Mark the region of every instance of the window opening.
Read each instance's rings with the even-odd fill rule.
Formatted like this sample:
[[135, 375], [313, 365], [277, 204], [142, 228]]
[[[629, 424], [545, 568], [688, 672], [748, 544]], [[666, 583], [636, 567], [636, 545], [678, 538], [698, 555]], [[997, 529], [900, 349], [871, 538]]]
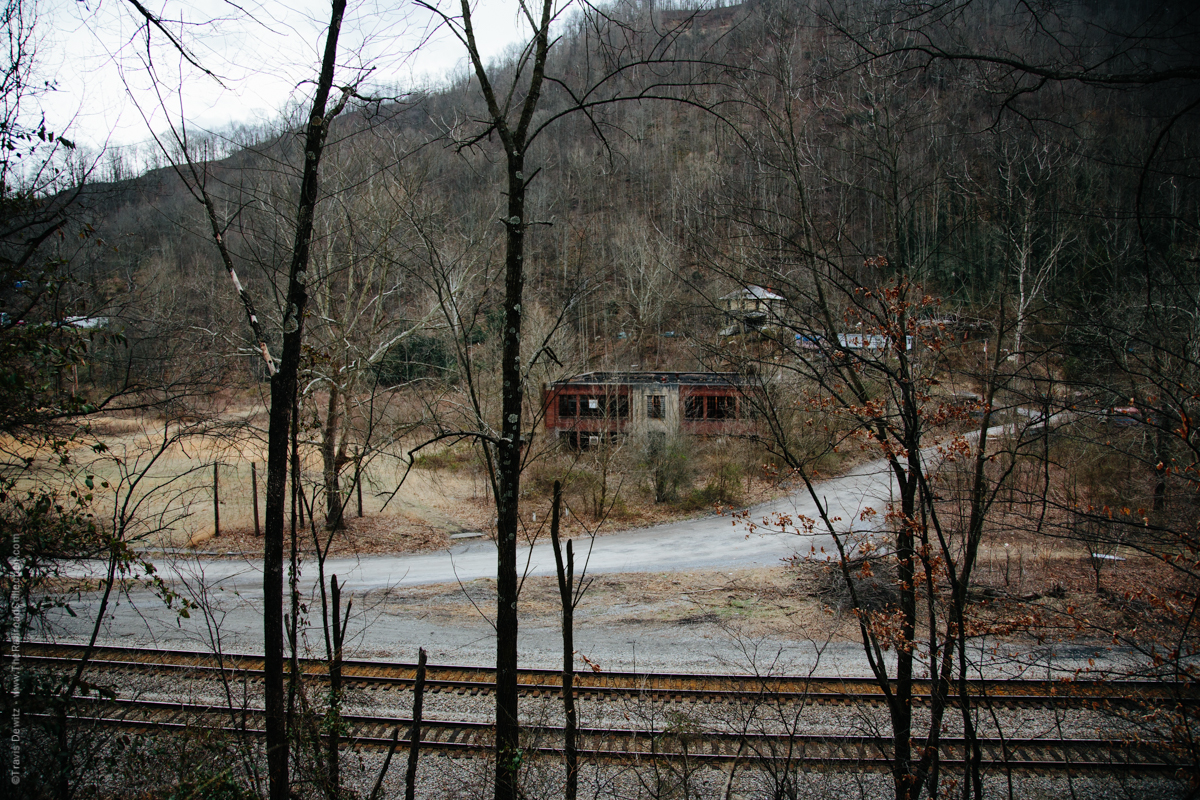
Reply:
[[653, 419], [664, 419], [664, 395], [650, 395], [647, 399], [647, 417]]
[[585, 396], [580, 398], [579, 409], [579, 416], [584, 417], [600, 417], [604, 416], [605, 410], [605, 398], [601, 396]]
[[711, 396], [707, 398], [707, 419], [731, 419], [736, 418], [736, 398], [729, 396]]
[[566, 394], [560, 394], [558, 400], [558, 412], [560, 417], [576, 417], [578, 405], [577, 396]]

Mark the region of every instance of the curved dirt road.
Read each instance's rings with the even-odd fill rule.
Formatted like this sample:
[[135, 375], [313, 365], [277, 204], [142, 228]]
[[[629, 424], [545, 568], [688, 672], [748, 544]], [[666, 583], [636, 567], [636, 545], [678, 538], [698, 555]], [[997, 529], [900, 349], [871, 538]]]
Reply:
[[[465, 584], [496, 575], [496, 548], [490, 540], [478, 540], [435, 553], [328, 560], [325, 575], [336, 575], [354, 601], [353, 640], [380, 652], [408, 653], [414, 644], [430, 647], [431, 654], [448, 661], [488, 662], [494, 654], [494, 631], [480, 613], [468, 613], [448, 624], [434, 622], [418, 605], [382, 611], [394, 589], [423, 584]], [[781, 531], [777, 515], [816, 517], [815, 504], [802, 486], [790, 496], [750, 508], [747, 516], [716, 515], [596, 537], [589, 557], [586, 544], [576, 540], [577, 576], [586, 557], [588, 574], [612, 573], [717, 572], [741, 568], [772, 567], [794, 554], [833, 548], [828, 535], [801, 536], [793, 524]], [[206, 650], [219, 645], [253, 652], [261, 648], [262, 563], [252, 559], [202, 559], [191, 555], [156, 559], [158, 574], [184, 595], [202, 604], [206, 611], [183, 618], [148, 589], [131, 587], [109, 611], [100, 635], [103, 642], [197, 647]], [[635, 666], [639, 651], [677, 669], [708, 652], [710, 626], [698, 626], [685, 637], [676, 629], [668, 637], [653, 623], [634, 630], [624, 622], [611, 625], [598, 618], [588, 623], [590, 653], [632, 653]], [[849, 530], [866, 506], [882, 511], [888, 500], [890, 484], [883, 462], [872, 462], [820, 483], [818, 491], [841, 531]], [[547, 626], [522, 621], [522, 660], [539, 664], [560, 646], [557, 624]], [[84, 595], [71, 605], [77, 616], [50, 613], [54, 629], [72, 639], [88, 636], [98, 605], [96, 595]], [[554, 575], [554, 557], [548, 543], [521, 549], [522, 568], [528, 576]], [[303, 597], [315, 598], [316, 566], [306, 562], [300, 584]], [[319, 619], [311, 619], [306, 626], [305, 637], [320, 637]], [[101, 565], [93, 565], [94, 577], [100, 577]], [[605, 608], [580, 613], [606, 614]]]
[[[778, 526], [780, 514], [794, 521], [802, 515], [816, 519], [818, 510], [804, 487], [789, 496], [750, 508], [747, 516], [716, 515], [598, 536], [588, 555], [586, 542], [576, 542], [577, 573], [586, 557], [588, 573], [658, 572], [772, 566], [795, 554], [834, 549], [829, 535], [799, 533], [796, 525]], [[478, 540], [433, 553], [329, 559], [325, 567], [326, 574], [334, 574], [355, 592], [424, 584], [464, 582], [496, 575], [496, 548], [490, 540]], [[882, 512], [887, 501], [890, 484], [883, 461], [876, 461], [851, 470], [847, 474], [820, 482], [818, 489], [841, 533], [850, 529], [853, 522], [863, 529], [859, 516], [866, 506]], [[168, 559], [158, 565], [159, 574], [169, 581], [188, 580], [202, 571], [205, 582], [245, 598], [261, 597], [261, 568], [257, 561], [234, 559], [204, 559], [202, 565], [192, 558], [175, 563]], [[528, 576], [554, 575], [554, 555], [548, 542], [520, 549], [520, 563]], [[309, 567], [304, 584], [312, 584], [315, 568]]]

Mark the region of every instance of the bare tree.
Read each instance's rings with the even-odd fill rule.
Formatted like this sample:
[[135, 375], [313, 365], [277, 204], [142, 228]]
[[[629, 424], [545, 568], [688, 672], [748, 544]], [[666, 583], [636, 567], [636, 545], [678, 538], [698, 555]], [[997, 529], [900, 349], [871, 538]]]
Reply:
[[495, 459], [495, 499], [497, 511], [497, 571], [496, 778], [495, 793], [496, 800], [514, 800], [519, 795], [518, 774], [521, 764], [519, 737], [517, 678], [518, 581], [517, 560], [524, 382], [521, 345], [525, 234], [530, 222], [526, 215], [525, 201], [527, 182], [525, 159], [532, 140], [534, 115], [541, 95], [550, 45], [550, 24], [554, 18], [552, 0], [544, 0], [536, 18], [521, 4], [534, 34], [519, 63], [529, 69], [527, 78], [519, 74], [511, 80], [514, 91], [522, 81], [521, 97], [499, 94], [480, 55], [469, 3], [462, 0], [460, 33], [487, 106], [488, 128], [493, 129], [503, 145], [507, 174], [507, 206], [504, 218], [506, 235], [504, 313], [500, 375], [503, 387], [499, 436], [488, 435], [488, 463]]
[[289, 793], [287, 740], [284, 690], [283, 583], [284, 522], [290, 426], [297, 388], [304, 318], [308, 295], [306, 285], [315, 208], [317, 202], [321, 157], [332, 120], [343, 109], [353, 90], [347, 89], [331, 108], [328, 103], [333, 84], [338, 40], [346, 5], [345, 0], [333, 0], [321, 70], [305, 133], [304, 164], [296, 215], [295, 237], [284, 303], [283, 338], [278, 371], [272, 376], [268, 447], [264, 542], [264, 660], [269, 796], [273, 800], [285, 800]]
[[[885, 697], [890, 720], [892, 776], [896, 798], [937, 796], [940, 771], [938, 742], [953, 682], [963, 682], [970, 668], [966, 647], [970, 618], [968, 591], [988, 512], [1008, 471], [989, 471], [989, 430], [998, 393], [1004, 385], [998, 337], [976, 376], [984, 395], [970, 436], [938, 429], [950, 420], [960, 427], [968, 416], [936, 395], [956, 345], [925, 282], [937, 276], [959, 232], [946, 210], [961, 202], [960, 142], [951, 134], [953, 113], [937, 102], [936, 85], [923, 80], [901, 59], [872, 61], [863, 69], [845, 70], [848, 42], [812, 41], [816, 20], [800, 10], [780, 7], [763, 16], [761, 37], [770, 44], [756, 52], [743, 89], [743, 168], [737, 178], [708, 189], [696, 210], [706, 261], [726, 282], [707, 302], [719, 308], [719, 292], [767, 285], [782, 299], [767, 308], [774, 336], [740, 346], [715, 348], [710, 357], [757, 376], [762, 389], [745, 398], [758, 407], [769, 447], [807, 488], [819, 516], [796, 527], [799, 533], [823, 532], [835, 542], [833, 557], [857, 619], [865, 657]], [[873, 451], [891, 486], [890, 499], [864, 509], [859, 520], [838, 520], [816, 488], [815, 477], [829, 453], [841, 448]], [[941, 517], [937, 445], [970, 465], [962, 499], [968, 511], [952, 524]], [[914, 714], [914, 678], [923, 669], [934, 679], [927, 721]], [[1011, 322], [1001, 307], [993, 332], [1008, 337]], [[796, 424], [815, 427], [825, 441], [795, 433]], [[964, 781], [968, 792], [982, 791], [977, 770]], [[867, 586], [886, 586], [882, 595], [872, 596]], [[974, 720], [963, 710], [969, 740]]]
[[1001, 248], [1008, 263], [1010, 278], [1015, 284], [1015, 307], [1011, 313], [1014, 319], [1010, 358], [1019, 363], [1022, 359], [1026, 330], [1058, 267], [1059, 261], [1073, 234], [1065, 209], [1071, 205], [1066, 198], [1067, 190], [1059, 184], [1067, 183], [1071, 171], [1070, 158], [1058, 145], [1048, 142], [1025, 142], [1022, 137], [1002, 134], [997, 167], [995, 201], [997, 221], [1002, 239]]
[[[327, 210], [319, 216], [316, 254], [311, 281], [314, 307], [310, 327], [311, 357], [306, 368], [304, 396], [323, 390], [326, 394], [323, 420], [318, 409], [326, 529], [342, 528], [345, 502], [339, 475], [351, 461], [355, 465], [354, 488], [359, 488], [363, 464], [370, 461], [378, 447], [395, 438], [401, 429], [394, 427], [382, 437], [377, 434], [388, 415], [389, 395], [379, 391], [381, 372], [396, 347], [427, 326], [431, 312], [418, 308], [420, 281], [413, 278], [413, 265], [403, 261], [414, 245], [403, 242], [414, 235], [408, 220], [414, 212], [402, 198], [423, 191], [419, 182], [410, 176], [406, 185], [390, 185], [403, 179], [367, 157], [362, 146], [343, 151]], [[337, 187], [354, 185], [354, 194]]]
[[[458, 131], [460, 149], [481, 146], [493, 135], [502, 146], [506, 207], [501, 218], [505, 233], [503, 320], [500, 369], [501, 393], [500, 424], [494, 428], [460, 432], [482, 442], [497, 511], [497, 663], [496, 716], [497, 800], [510, 800], [518, 795], [518, 775], [521, 764], [516, 684], [519, 582], [517, 568], [520, 482], [526, 436], [523, 420], [528, 370], [549, 355], [543, 342], [535, 346], [527, 364], [522, 357], [523, 324], [528, 312], [524, 295], [528, 232], [542, 221], [530, 218], [527, 190], [540, 169], [533, 164], [535, 142], [554, 124], [565, 117], [579, 113], [598, 134], [604, 135], [603, 109], [620, 101], [664, 99], [704, 106], [697, 93], [704, 81], [700, 71], [713, 65], [705, 56], [686, 58], [675, 48], [679, 31], [647, 33], [627, 18], [587, 4], [576, 19], [584, 47], [595, 48], [598, 56], [577, 73], [554, 74], [550, 60], [552, 44], [551, 27], [562, 11], [550, 0], [537, 4], [520, 3], [517, 12], [529, 30], [529, 38], [507, 70], [488, 66], [480, 54], [471, 6], [464, 0], [456, 17], [428, 3], [421, 3], [454, 31], [466, 50], [485, 110], [469, 129]], [[555, 89], [554, 105], [543, 103], [551, 86]]]
[[615, 233], [615, 255], [621, 280], [621, 287], [628, 336], [636, 347], [637, 363], [645, 367], [648, 353], [647, 342], [655, 342], [674, 294], [675, 254], [668, 239], [653, 228], [651, 221], [642, 217], [626, 221]]

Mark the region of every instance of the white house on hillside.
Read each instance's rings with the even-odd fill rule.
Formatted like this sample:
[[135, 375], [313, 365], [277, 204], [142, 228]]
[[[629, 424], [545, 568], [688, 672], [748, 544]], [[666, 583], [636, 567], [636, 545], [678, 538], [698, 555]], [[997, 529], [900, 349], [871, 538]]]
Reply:
[[782, 313], [784, 298], [767, 288], [752, 285], [734, 291], [720, 298], [722, 309], [734, 322], [719, 333], [724, 337], [754, 331], [760, 331], [766, 326], [779, 319]]

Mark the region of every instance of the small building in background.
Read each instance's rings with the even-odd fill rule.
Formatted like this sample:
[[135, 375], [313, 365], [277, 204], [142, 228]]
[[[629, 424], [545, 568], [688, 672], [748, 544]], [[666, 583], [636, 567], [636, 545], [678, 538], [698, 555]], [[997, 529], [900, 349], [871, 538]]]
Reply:
[[778, 322], [782, 314], [784, 298], [767, 288], [750, 285], [720, 297], [721, 307], [731, 323], [718, 334], [722, 336], [731, 336], [760, 331]]
[[587, 449], [622, 436], [674, 435], [681, 434], [710, 436], [748, 433], [751, 428], [751, 409], [744, 396], [746, 379], [735, 373], [670, 372], [591, 372], [555, 382], [544, 388], [545, 427], [548, 433], [573, 448]]

